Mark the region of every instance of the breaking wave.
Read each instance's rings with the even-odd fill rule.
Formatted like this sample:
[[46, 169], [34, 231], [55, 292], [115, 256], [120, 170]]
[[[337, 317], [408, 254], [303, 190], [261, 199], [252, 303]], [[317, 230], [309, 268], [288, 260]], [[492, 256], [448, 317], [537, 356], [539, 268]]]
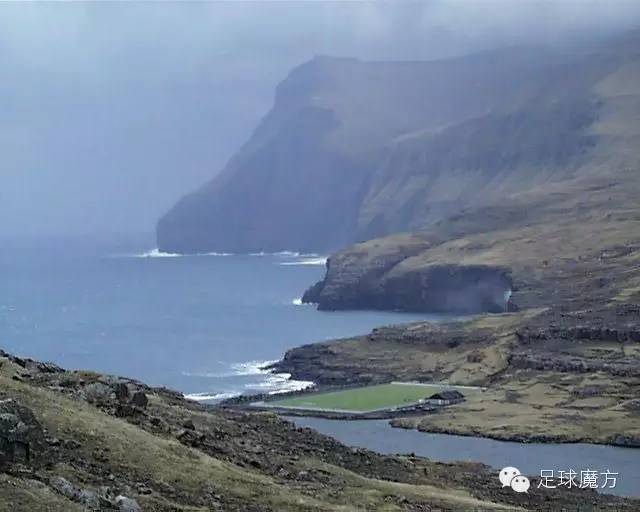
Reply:
[[[261, 257], [299, 258], [303, 258], [298, 261], [282, 262], [283, 265], [320, 265], [326, 263], [326, 258], [319, 257], [317, 253], [303, 253], [292, 251], [281, 251], [279, 252], [261, 252], [249, 253], [248, 256]], [[209, 256], [242, 256], [242, 254], [238, 254], [226, 252], [215, 252], [184, 254], [159, 251], [158, 247], [144, 252], [132, 254], [123, 254], [115, 255], [115, 257], [144, 258], [167, 258], [186, 257]]]
[[214, 256], [233, 256], [233, 253], [227, 253], [211, 252], [207, 253], [185, 254], [162, 252], [157, 247], [148, 251], [141, 253], [132, 254], [116, 255], [116, 257], [135, 258], [166, 258], [189, 257]]
[[245, 389], [266, 392], [269, 394], [276, 394], [306, 389], [315, 385], [312, 381], [290, 380], [291, 374], [287, 373], [275, 373], [269, 375], [263, 382], [257, 383], [250, 383], [245, 385]]
[[209, 373], [190, 373], [182, 372], [184, 376], [219, 378], [254, 376], [259, 376], [257, 380], [252, 379], [248, 382], [226, 385], [226, 390], [221, 392], [202, 392], [186, 394], [185, 397], [192, 400], [205, 402], [229, 399], [247, 393], [253, 394], [258, 393], [276, 394], [306, 389], [315, 385], [312, 381], [291, 380], [290, 373], [274, 373], [263, 368], [277, 361], [271, 361], [255, 360], [231, 365], [232, 372], [219, 374]]
[[322, 265], [322, 266], [326, 265], [327, 257], [303, 257], [302, 259], [294, 261], [289, 261], [278, 263], [281, 265], [289, 266], [300, 265]]
[[270, 374], [270, 370], [264, 368], [277, 362], [278, 360], [257, 360], [240, 363], [236, 363], [231, 365], [232, 370], [234, 371], [233, 375], [243, 376], [250, 375]]
[[171, 253], [163, 252], [156, 248], [151, 250], [150, 250], [140, 254], [131, 255], [131, 257], [138, 258], [165, 258], [180, 257], [182, 254], [175, 253]]
[[267, 256], [289, 258], [312, 258], [320, 256], [315, 253], [302, 253], [294, 251], [266, 252], [262, 251], [260, 252], [249, 253], [249, 256], [261, 256], [259, 257]]
[[187, 377], [210, 378], [225, 378], [241, 376], [262, 375], [269, 375], [271, 371], [264, 368], [279, 361], [277, 360], [254, 360], [250, 361], [230, 364], [231, 371], [219, 373], [213, 372], [182, 372], [182, 375]]

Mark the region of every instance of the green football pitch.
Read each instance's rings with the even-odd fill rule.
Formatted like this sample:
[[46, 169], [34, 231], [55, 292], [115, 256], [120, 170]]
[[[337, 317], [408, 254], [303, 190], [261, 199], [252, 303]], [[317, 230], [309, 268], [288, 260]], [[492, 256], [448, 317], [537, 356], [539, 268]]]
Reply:
[[421, 399], [427, 398], [435, 393], [444, 389], [450, 389], [455, 386], [390, 383], [337, 391], [304, 395], [279, 401], [269, 402], [270, 406], [352, 411], [363, 412], [379, 409], [395, 407], [414, 403]]

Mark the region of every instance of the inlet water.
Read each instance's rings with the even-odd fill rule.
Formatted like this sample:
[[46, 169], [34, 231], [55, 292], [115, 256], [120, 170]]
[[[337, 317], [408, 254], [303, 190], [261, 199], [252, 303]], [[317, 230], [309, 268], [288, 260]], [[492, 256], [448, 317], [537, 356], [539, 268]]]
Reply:
[[312, 428], [348, 445], [369, 449], [384, 454], [405, 454], [410, 453], [443, 462], [472, 461], [482, 462], [498, 470], [507, 466], [517, 467], [524, 474], [540, 477], [540, 470], [554, 470], [554, 474], [572, 469], [579, 475], [581, 471], [594, 470], [601, 472], [610, 471], [618, 474], [615, 487], [605, 492], [625, 496], [640, 497], [640, 453], [638, 449], [578, 443], [574, 444], [558, 444], [522, 443], [498, 441], [493, 439], [441, 434], [433, 434], [391, 427], [387, 420], [355, 420], [345, 421], [316, 418], [288, 417], [298, 426]]

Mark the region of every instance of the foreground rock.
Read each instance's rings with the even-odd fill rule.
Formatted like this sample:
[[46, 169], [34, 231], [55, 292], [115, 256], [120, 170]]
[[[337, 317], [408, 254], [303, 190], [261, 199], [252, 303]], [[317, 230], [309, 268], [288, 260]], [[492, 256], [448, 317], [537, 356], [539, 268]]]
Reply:
[[0, 400], [0, 469], [16, 463], [35, 464], [44, 456], [45, 448], [44, 434], [41, 426], [31, 410], [12, 399]]
[[[167, 389], [150, 388], [136, 381], [85, 372], [47, 371], [45, 367], [3, 353], [0, 357], [0, 398], [5, 414], [17, 416], [30, 433], [20, 438], [46, 444], [47, 458], [43, 466], [31, 458], [15, 461], [0, 470], [0, 511], [27, 512], [42, 510], [58, 512], [104, 510], [127, 512], [193, 510], [255, 511], [384, 510], [410, 511], [523, 510], [572, 510], [587, 504], [591, 510], [638, 510], [639, 501], [601, 495], [585, 490], [536, 490], [535, 483], [527, 496], [503, 489], [493, 471], [485, 466], [471, 463], [441, 464], [414, 457], [384, 456], [360, 449], [352, 449], [311, 430], [298, 428], [272, 414], [207, 409]], [[123, 407], [133, 414], [120, 415]]]

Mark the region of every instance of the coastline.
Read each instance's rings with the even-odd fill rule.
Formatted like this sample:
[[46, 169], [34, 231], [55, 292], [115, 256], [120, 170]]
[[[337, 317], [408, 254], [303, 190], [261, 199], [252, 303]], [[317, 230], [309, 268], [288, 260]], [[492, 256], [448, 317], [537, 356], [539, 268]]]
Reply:
[[67, 371], [55, 365], [0, 353], [0, 407], [11, 407], [19, 421], [28, 426], [20, 442], [29, 443], [33, 450], [4, 460], [0, 476], [0, 504], [11, 502], [16, 512], [46, 509], [56, 512], [79, 511], [114, 507], [124, 500], [143, 510], [165, 511], [195, 507], [217, 510], [305, 511], [334, 510], [350, 506], [353, 501], [368, 503], [372, 510], [394, 503], [393, 510], [420, 510], [427, 506], [459, 512], [471, 508], [486, 510], [533, 510], [552, 511], [561, 508], [575, 508], [587, 502], [599, 510], [637, 510], [640, 500], [600, 494], [588, 489], [534, 489], [537, 480], [532, 476], [532, 490], [525, 496], [501, 487], [494, 470], [480, 463], [436, 463], [420, 457], [383, 455], [359, 448], [352, 448], [307, 428], [299, 428], [271, 413], [254, 413], [208, 408], [183, 398], [182, 394], [163, 388], [152, 388], [138, 381], [84, 371]]
[[521, 347], [525, 345], [525, 356], [537, 360], [523, 340], [524, 326], [547, 322], [545, 311], [501, 315], [481, 316], [465, 321], [443, 324], [416, 323], [407, 325], [378, 328], [368, 335], [299, 347], [288, 352], [283, 359], [272, 367], [274, 371], [291, 373], [293, 378], [312, 380], [322, 389], [326, 386], [335, 388], [389, 382], [393, 380], [439, 382], [463, 385], [479, 385], [488, 388], [483, 395], [429, 414], [393, 419], [393, 426], [429, 432], [473, 436], [526, 443], [535, 442], [589, 443], [628, 447], [640, 447], [640, 432], [636, 419], [637, 392], [640, 380], [635, 374], [626, 375], [624, 387], [618, 381], [613, 364], [593, 372], [587, 367], [577, 372], [573, 366], [562, 366], [562, 360], [548, 356], [553, 365], [547, 369], [528, 365]]

